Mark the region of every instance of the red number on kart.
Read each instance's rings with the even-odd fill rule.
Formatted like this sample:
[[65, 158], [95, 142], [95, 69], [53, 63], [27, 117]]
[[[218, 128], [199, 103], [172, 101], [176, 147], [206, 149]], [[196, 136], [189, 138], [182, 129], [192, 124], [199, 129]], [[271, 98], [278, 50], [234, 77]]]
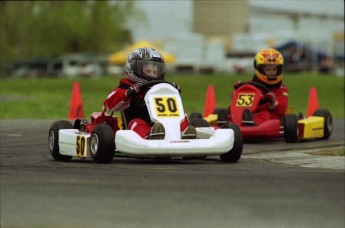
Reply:
[[177, 104], [176, 99], [175, 97], [155, 97], [154, 99], [155, 103], [155, 107], [157, 114], [158, 117], [179, 117], [179, 112]]
[[254, 93], [240, 93], [238, 97], [236, 102], [236, 106], [242, 107], [245, 106], [252, 106], [253, 104], [254, 99], [255, 95]]

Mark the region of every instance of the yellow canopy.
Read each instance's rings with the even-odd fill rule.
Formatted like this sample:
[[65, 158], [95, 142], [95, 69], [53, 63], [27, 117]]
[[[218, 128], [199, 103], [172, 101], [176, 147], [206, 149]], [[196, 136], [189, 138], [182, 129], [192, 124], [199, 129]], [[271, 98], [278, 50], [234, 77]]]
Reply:
[[163, 56], [164, 59], [166, 63], [175, 63], [176, 59], [174, 55], [170, 54], [160, 50], [154, 45], [145, 40], [142, 40], [132, 45], [125, 49], [114, 53], [109, 56], [109, 62], [113, 64], [125, 64], [129, 54], [134, 50], [138, 48], [147, 47], [153, 48], [160, 52]]

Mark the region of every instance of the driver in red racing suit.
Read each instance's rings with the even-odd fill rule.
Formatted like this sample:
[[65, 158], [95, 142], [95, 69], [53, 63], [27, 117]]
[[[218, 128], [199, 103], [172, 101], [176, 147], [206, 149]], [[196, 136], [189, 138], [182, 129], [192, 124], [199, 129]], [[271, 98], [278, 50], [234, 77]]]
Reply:
[[[164, 139], [165, 135], [165, 130], [163, 125], [160, 122], [152, 123], [144, 100], [144, 96], [149, 88], [145, 91], [140, 90], [140, 85], [149, 81], [160, 80], [164, 80], [165, 76], [165, 64], [162, 54], [151, 48], [138, 48], [129, 54], [125, 67], [126, 77], [121, 79], [118, 86], [110, 93], [104, 102], [103, 107], [105, 110], [118, 111], [123, 111], [126, 123], [128, 123], [128, 129], [135, 131], [139, 135], [143, 138], [148, 139]], [[194, 126], [188, 126], [189, 124], [187, 115], [185, 115], [185, 119], [181, 124], [181, 139], [191, 139], [196, 138], [196, 132]], [[181, 91], [180, 86], [175, 83], [171, 83], [180, 93]]]
[[[242, 126], [252, 126], [259, 125], [267, 120], [274, 119], [279, 119], [285, 115], [286, 110], [288, 106], [288, 89], [282, 82], [284, 62], [283, 56], [277, 50], [270, 48], [266, 48], [256, 54], [254, 62], [255, 72], [252, 81], [259, 83], [263, 85], [269, 89], [269, 91], [266, 95], [266, 100], [261, 101], [257, 110], [255, 113], [252, 113], [247, 109], [244, 110], [242, 116]], [[241, 80], [235, 83], [234, 88], [236, 89], [242, 84]]]

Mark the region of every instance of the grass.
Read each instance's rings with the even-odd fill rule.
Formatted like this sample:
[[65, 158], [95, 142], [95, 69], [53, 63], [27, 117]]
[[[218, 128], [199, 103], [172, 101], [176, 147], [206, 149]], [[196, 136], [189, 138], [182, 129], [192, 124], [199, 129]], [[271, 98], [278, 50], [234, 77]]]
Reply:
[[328, 149], [324, 149], [311, 152], [308, 153], [308, 154], [320, 156], [345, 156], [345, 152], [344, 148], [330, 148]]
[[[101, 111], [102, 105], [104, 100], [110, 91], [116, 87], [120, 78], [112, 76], [92, 79], [81, 78], [69, 79], [64, 78], [28, 79], [21, 80], [5, 79], [1, 79], [0, 90], [0, 119], [66, 119], [68, 115], [71, 97], [73, 83], [77, 81], [80, 85], [82, 96], [84, 114], [87, 119], [93, 111]], [[318, 97], [320, 108], [326, 108], [331, 112], [334, 118], [344, 118], [344, 77], [338, 77], [330, 75], [325, 76], [303, 73], [299, 74], [285, 74], [284, 79], [284, 83], [289, 87], [289, 106], [293, 106], [295, 113], [301, 112], [305, 114], [306, 112], [310, 87], [316, 87], [318, 93]], [[205, 99], [206, 90], [208, 85], [213, 85], [215, 89], [217, 107], [228, 107], [231, 101], [231, 94], [233, 90], [233, 83], [239, 80], [245, 81], [251, 79], [252, 75], [167, 75], [166, 80], [180, 84], [182, 88], [181, 95], [185, 110], [189, 114], [192, 112], [203, 112]]]

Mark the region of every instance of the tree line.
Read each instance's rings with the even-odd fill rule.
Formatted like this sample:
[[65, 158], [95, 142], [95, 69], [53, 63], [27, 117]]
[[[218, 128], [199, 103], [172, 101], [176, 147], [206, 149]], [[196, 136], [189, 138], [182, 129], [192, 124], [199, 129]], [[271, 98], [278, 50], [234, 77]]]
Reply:
[[136, 10], [133, 1], [92, 1], [0, 1], [0, 65], [7, 65], [12, 62], [29, 59], [35, 57], [45, 57], [59, 55], [66, 53], [85, 52], [98, 54], [103, 53], [108, 53], [121, 48], [127, 43], [132, 41], [130, 32], [126, 26], [129, 19], [133, 19], [133, 17], [143, 17]]

